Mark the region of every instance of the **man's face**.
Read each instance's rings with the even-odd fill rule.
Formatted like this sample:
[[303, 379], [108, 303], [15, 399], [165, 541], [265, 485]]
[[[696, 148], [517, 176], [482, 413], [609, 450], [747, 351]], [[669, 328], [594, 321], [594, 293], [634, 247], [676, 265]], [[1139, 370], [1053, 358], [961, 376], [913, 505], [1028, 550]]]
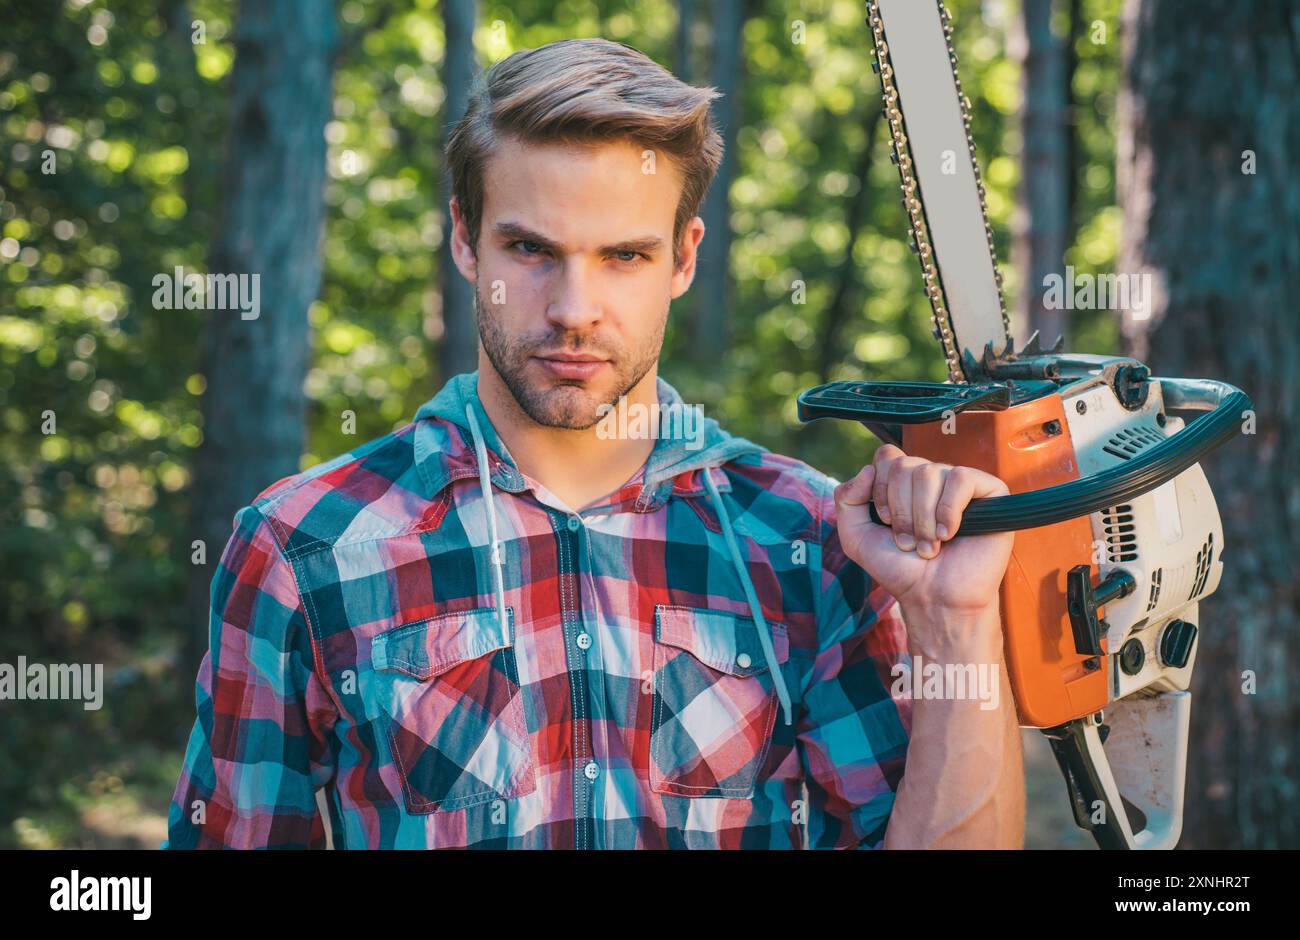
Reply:
[[703, 223], [693, 219], [684, 236], [681, 268], [673, 268], [672, 229], [682, 185], [680, 172], [666, 155], [647, 156], [630, 141], [618, 141], [588, 146], [522, 144], [505, 139], [485, 168], [484, 202], [477, 256], [468, 251], [467, 234], [455, 203], [454, 252], [459, 269], [475, 283], [476, 315], [483, 349], [491, 365], [525, 414], [542, 426], [585, 430], [600, 420], [599, 406], [613, 404], [653, 372], [662, 345], [670, 301], [685, 291], [694, 273], [695, 247], [703, 233]]

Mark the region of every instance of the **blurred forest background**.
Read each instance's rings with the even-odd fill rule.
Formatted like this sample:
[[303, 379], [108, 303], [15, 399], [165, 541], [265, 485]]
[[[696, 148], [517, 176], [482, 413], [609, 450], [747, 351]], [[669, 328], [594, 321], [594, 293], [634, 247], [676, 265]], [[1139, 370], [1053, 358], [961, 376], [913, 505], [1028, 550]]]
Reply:
[[[566, 37], [600, 36], [634, 45], [693, 84], [715, 85], [728, 156], [702, 213], [708, 228], [695, 286], [673, 306], [662, 374], [731, 430], [844, 477], [870, 458], [875, 439], [844, 421], [800, 427], [793, 402], [800, 389], [834, 378], [944, 379], [907, 231], [860, 0], [510, 0], [261, 0], [241, 5], [223, 0], [0, 0], [0, 661], [104, 662], [108, 689], [100, 712], [74, 702], [0, 703], [0, 847], [156, 846], [194, 712], [193, 683], [204, 635], [203, 595], [235, 510], [271, 482], [399, 427], [451, 375], [474, 366], [471, 297], [445, 252], [447, 194], [441, 148], [474, 73], [518, 50]], [[1300, 135], [1297, 15], [1286, 0], [948, 0], [1016, 334], [1065, 332], [1069, 349], [1100, 353], [1139, 350], [1159, 373], [1220, 377], [1246, 387], [1260, 409], [1258, 441], [1232, 444], [1209, 467], [1228, 526], [1228, 572], [1204, 616], [1184, 846], [1297, 845], [1296, 565], [1291, 536], [1300, 512], [1291, 378], [1299, 357], [1293, 300], [1300, 285]], [[1135, 326], [1113, 312], [1043, 310], [1041, 277], [1071, 266], [1079, 273], [1151, 270], [1163, 287], [1155, 318]], [[262, 272], [260, 334], [232, 313], [152, 309], [153, 277], [188, 270]], [[1064, 785], [1039, 736], [1030, 732], [1030, 846], [1091, 846], [1070, 820]], [[1241, 670], [1259, 670], [1257, 694], [1240, 694]], [[790, 302], [795, 281], [807, 284], [806, 303]]]

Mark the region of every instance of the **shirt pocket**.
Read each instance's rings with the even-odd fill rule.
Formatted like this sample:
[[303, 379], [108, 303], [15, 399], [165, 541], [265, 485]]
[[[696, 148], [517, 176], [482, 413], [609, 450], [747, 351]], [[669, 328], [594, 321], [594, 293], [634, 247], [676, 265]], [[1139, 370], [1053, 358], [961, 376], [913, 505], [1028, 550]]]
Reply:
[[372, 640], [371, 655], [389, 746], [402, 781], [407, 809], [422, 814], [458, 809], [493, 800], [521, 796], [535, 790], [535, 765], [525, 715], [513, 640], [513, 608], [507, 608], [509, 623], [504, 630], [497, 609], [484, 608], [464, 612], [448, 613], [388, 631]]
[[[654, 688], [652, 705], [649, 780], [653, 792], [692, 797], [750, 798], [769, 748], [779, 701], [754, 619], [723, 612], [658, 604], [655, 615]], [[788, 662], [789, 644], [786, 625], [768, 622], [778, 665]]]

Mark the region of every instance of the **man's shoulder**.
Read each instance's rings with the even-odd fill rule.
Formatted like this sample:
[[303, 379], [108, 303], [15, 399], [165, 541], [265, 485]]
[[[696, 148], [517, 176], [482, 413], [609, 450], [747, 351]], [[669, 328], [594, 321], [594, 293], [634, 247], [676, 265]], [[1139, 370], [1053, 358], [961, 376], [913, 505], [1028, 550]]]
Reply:
[[[344, 542], [362, 541], [413, 531], [430, 522], [431, 492], [426, 468], [420, 465], [447, 447], [451, 428], [434, 418], [409, 423], [334, 458], [280, 480], [263, 490], [251, 504], [269, 525], [287, 556], [301, 555]], [[417, 430], [420, 434], [421, 453], [417, 453]]]
[[823, 520], [836, 480], [800, 459], [765, 450], [743, 455], [728, 463], [725, 468], [732, 483], [733, 493], [746, 507], [744, 518], [752, 525], [761, 519], [764, 528], [781, 537], [807, 537], [820, 538], [818, 527]]
[[[804, 541], [809, 552], [819, 552], [808, 556], [826, 590], [835, 585], [829, 601], [818, 601], [827, 623], [838, 625], [821, 639], [823, 645], [842, 635], [839, 628], [864, 631], [873, 624], [897, 616], [896, 600], [857, 563], [847, 556], [835, 531], [834, 492], [839, 480], [796, 458], [764, 451], [746, 454], [725, 465], [733, 486], [733, 493], [744, 509], [734, 524], [737, 529], [769, 546], [791, 546], [796, 539]], [[902, 623], [890, 621], [887, 629], [875, 629], [874, 648], [885, 648], [879, 644], [897, 643]]]

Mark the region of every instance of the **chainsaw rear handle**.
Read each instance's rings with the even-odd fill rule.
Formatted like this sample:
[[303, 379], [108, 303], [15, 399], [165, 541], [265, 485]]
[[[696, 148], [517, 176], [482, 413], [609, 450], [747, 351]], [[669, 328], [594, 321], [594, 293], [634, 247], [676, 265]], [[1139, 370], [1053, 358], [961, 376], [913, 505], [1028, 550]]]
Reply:
[[[1161, 386], [1165, 407], [1170, 410], [1196, 410], [1209, 412], [1128, 462], [1087, 477], [1035, 491], [999, 497], [973, 499], [966, 508], [956, 535], [972, 535], [1021, 530], [1049, 525], [1084, 516], [1140, 496], [1168, 482], [1231, 438], [1239, 428], [1243, 413], [1252, 408], [1252, 400], [1238, 388], [1222, 381], [1197, 379], [1153, 378]], [[867, 504], [873, 522], [884, 525], [872, 503]]]

